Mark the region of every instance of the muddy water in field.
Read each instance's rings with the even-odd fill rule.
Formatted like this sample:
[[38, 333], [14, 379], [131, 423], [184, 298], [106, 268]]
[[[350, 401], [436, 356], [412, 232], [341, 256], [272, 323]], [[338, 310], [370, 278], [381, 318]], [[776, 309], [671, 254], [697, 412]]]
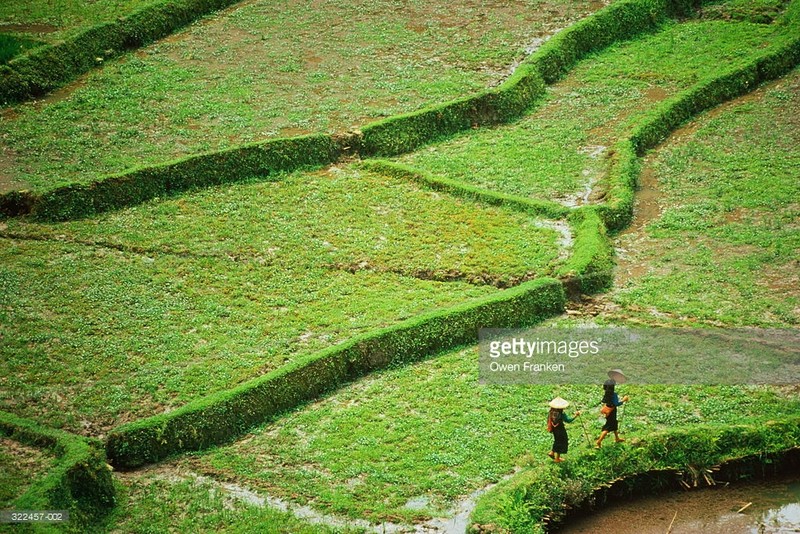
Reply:
[[800, 532], [800, 474], [796, 473], [793, 478], [765, 482], [720, 486], [699, 490], [662, 495], [633, 500], [623, 503], [610, 505], [598, 513], [570, 521], [556, 532], [560, 534], [585, 534], [603, 532], [646, 534], [670, 532], [674, 534], [735, 534], [739, 533], [770, 534]]

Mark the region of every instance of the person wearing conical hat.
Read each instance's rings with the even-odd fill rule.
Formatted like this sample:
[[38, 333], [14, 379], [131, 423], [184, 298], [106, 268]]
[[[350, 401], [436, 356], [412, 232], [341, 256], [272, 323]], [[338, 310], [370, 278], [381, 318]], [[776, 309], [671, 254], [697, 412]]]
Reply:
[[562, 412], [569, 406], [569, 402], [559, 396], [549, 402], [550, 409], [547, 428], [553, 435], [554, 440], [552, 448], [548, 455], [556, 462], [562, 462], [561, 454], [566, 454], [568, 451], [568, 436], [564, 424], [573, 422], [576, 417], [580, 416], [580, 411], [575, 411], [573, 418]]
[[602, 401], [603, 407], [601, 411], [605, 416], [606, 420], [602, 428], [601, 433], [595, 444], [595, 448], [600, 448], [603, 441], [609, 432], [613, 432], [615, 436], [615, 443], [626, 441], [619, 436], [619, 425], [617, 417], [617, 408], [629, 400], [627, 395], [620, 400], [618, 395], [615, 391], [615, 385], [624, 383], [627, 379], [620, 369], [615, 369], [608, 372], [608, 379], [603, 383], [604, 391], [604, 395]]

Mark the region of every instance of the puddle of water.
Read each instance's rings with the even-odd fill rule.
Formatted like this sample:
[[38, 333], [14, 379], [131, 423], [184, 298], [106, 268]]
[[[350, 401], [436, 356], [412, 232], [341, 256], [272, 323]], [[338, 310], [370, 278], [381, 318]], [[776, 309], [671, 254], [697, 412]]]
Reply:
[[668, 531], [674, 534], [723, 534], [736, 533], [769, 534], [800, 532], [800, 478], [796, 475], [793, 479], [722, 486], [644, 498], [609, 506], [598, 513], [573, 520], [554, 532], [561, 534], [585, 534], [601, 532], [614, 532], [618, 534], [663, 534]]
[[566, 221], [538, 220], [533, 224], [538, 227], [550, 229], [560, 234], [556, 241], [559, 248], [559, 259], [561, 260], [566, 259], [569, 255], [569, 251], [572, 247], [574, 241], [571, 229]]

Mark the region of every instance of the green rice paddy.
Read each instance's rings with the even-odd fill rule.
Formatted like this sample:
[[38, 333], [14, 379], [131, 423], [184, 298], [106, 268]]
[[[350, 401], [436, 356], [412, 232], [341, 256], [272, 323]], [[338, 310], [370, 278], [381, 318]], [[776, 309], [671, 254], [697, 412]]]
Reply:
[[727, 68], [731, 68], [767, 47], [782, 41], [786, 37], [772, 26], [714, 21], [690, 21], [670, 25], [658, 32], [633, 41], [618, 44], [582, 62], [562, 81], [549, 88], [547, 96], [539, 108], [514, 124], [461, 134], [450, 140], [398, 158], [402, 162], [438, 175], [497, 191], [528, 197], [560, 200], [571, 205], [588, 202], [592, 185], [606, 172], [608, 148], [627, 131], [638, 118], [655, 104]]
[[155, 202], [93, 219], [55, 224], [9, 220], [0, 232], [0, 294], [3, 344], [2, 373], [3, 409], [82, 433], [100, 433], [117, 424], [182, 405], [188, 400], [241, 383], [307, 354], [379, 327], [499, 291], [491, 283], [547, 274], [558, 262], [557, 232], [539, 226], [536, 220], [503, 208], [487, 207], [346, 167], [311, 173], [298, 172], [279, 181], [214, 188], [170, 200]]

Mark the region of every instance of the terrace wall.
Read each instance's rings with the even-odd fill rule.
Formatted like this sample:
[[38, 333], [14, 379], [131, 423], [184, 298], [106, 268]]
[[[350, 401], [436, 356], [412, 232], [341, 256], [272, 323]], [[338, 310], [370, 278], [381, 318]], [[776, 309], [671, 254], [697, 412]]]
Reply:
[[[70, 514], [69, 523], [63, 525], [66, 531], [85, 531], [99, 518], [103, 516], [115, 505], [115, 491], [110, 469], [107, 464], [102, 443], [65, 432], [40, 426], [36, 423], [5, 412], [0, 412], [0, 434], [19, 442], [35, 447], [51, 450], [57, 457], [55, 465], [43, 476], [35, 480], [24, 494], [15, 500], [12, 506], [13, 510], [68, 510]], [[30, 525], [17, 525], [22, 530], [34, 528]]]

